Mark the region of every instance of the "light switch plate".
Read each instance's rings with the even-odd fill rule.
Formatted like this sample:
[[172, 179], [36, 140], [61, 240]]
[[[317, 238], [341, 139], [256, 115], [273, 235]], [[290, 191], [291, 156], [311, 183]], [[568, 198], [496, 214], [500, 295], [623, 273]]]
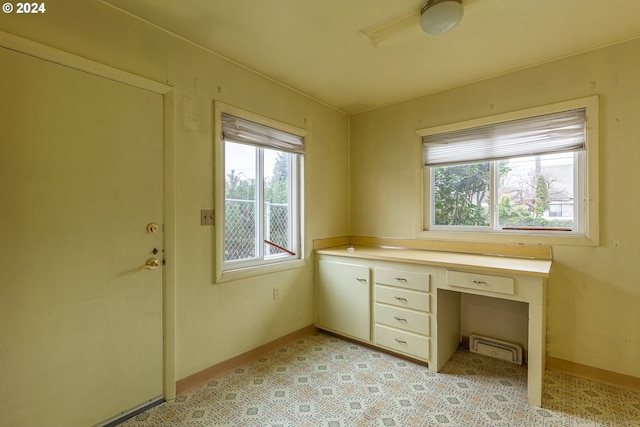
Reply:
[[215, 211], [213, 210], [201, 210], [201, 216], [200, 214], [201, 221], [201, 225], [204, 226], [215, 225]]

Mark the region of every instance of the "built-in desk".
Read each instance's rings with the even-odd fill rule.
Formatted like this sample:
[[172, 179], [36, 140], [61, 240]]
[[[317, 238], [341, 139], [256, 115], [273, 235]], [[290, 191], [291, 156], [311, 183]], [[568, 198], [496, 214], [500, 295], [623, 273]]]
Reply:
[[346, 245], [315, 250], [317, 262], [316, 277], [316, 323], [317, 327], [427, 362], [430, 370], [438, 372], [460, 345], [460, 294], [466, 293], [528, 303], [528, 397], [531, 404], [541, 406], [546, 347], [546, 287], [552, 260], [509, 256], [486, 255], [425, 250]]

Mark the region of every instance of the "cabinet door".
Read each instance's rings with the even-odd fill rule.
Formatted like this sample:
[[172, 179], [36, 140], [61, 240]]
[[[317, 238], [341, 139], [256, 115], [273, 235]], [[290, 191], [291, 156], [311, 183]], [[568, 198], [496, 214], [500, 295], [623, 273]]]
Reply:
[[320, 328], [365, 341], [370, 341], [370, 270], [368, 266], [359, 265], [320, 260], [318, 267], [317, 300], [316, 313], [316, 325]]

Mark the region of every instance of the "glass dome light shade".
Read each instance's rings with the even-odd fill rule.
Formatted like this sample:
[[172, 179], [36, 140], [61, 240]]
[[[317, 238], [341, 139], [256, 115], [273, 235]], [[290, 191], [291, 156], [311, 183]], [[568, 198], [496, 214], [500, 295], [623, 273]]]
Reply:
[[436, 35], [446, 33], [455, 27], [462, 19], [464, 9], [461, 0], [430, 0], [423, 8], [420, 20], [421, 26], [424, 31], [429, 34]]

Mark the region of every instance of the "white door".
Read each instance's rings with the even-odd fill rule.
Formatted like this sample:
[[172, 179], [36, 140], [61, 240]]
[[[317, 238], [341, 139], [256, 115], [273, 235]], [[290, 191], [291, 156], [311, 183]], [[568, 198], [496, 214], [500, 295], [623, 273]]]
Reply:
[[[91, 426], [163, 395], [162, 167], [163, 152], [162, 113], [163, 96], [8, 50], [0, 47], [0, 382], [0, 426]], [[139, 269], [150, 257], [160, 260], [157, 269]], [[152, 222], [161, 228], [152, 234], [146, 228]]]

